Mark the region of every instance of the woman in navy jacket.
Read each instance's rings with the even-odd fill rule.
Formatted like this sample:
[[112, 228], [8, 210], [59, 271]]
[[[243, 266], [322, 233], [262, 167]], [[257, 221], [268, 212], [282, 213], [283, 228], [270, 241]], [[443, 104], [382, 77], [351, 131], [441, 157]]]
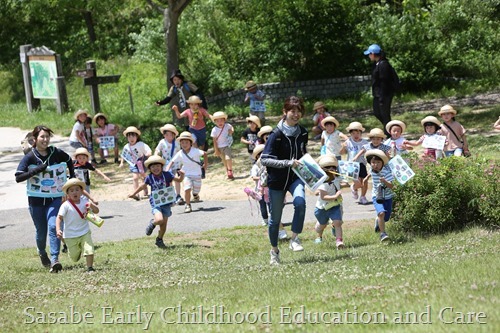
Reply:
[[295, 96], [290, 96], [285, 101], [283, 109], [283, 117], [278, 124], [276, 129], [270, 134], [261, 157], [261, 164], [266, 166], [268, 175], [267, 184], [269, 188], [270, 206], [269, 237], [272, 248], [270, 252], [271, 256], [270, 264], [279, 264], [278, 234], [280, 225], [286, 192], [290, 192], [293, 197], [294, 214], [292, 222], [292, 237], [290, 243], [290, 249], [301, 252], [303, 248], [297, 235], [302, 232], [305, 216], [306, 207], [305, 194], [305, 185], [299, 177], [293, 172], [292, 167], [300, 164], [299, 159], [305, 154], [308, 140], [308, 132], [304, 127], [299, 125], [300, 119], [304, 116], [305, 112], [303, 101]]

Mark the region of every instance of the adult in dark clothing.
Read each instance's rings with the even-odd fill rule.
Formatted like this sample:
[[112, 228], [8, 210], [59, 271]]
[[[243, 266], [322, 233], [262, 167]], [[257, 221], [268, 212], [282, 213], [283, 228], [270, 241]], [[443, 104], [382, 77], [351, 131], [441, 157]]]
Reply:
[[[170, 79], [172, 85], [167, 95], [163, 100], [159, 100], [154, 103], [158, 106], [164, 105], [172, 101], [173, 104], [178, 106], [180, 113], [181, 113], [190, 107], [187, 102], [190, 96], [200, 94], [201, 92], [198, 87], [191, 82], [186, 80], [179, 69], [177, 69], [171, 74]], [[188, 118], [177, 118], [173, 112], [172, 117], [176, 124], [184, 128], [187, 132], [189, 128]], [[202, 104], [203, 108], [207, 109], [206, 103], [203, 97], [200, 97], [203, 103]]]
[[382, 124], [386, 135], [391, 136], [385, 129], [387, 123], [391, 121], [391, 105], [395, 92], [393, 81], [393, 70], [384, 53], [380, 46], [376, 44], [372, 44], [364, 51], [364, 55], [368, 55], [370, 60], [374, 63], [372, 74], [373, 111], [375, 116]]
[[[62, 200], [62, 179], [60, 175], [66, 173], [66, 169], [61, 166], [53, 171], [50, 167], [65, 162], [71, 178], [75, 177], [74, 169], [71, 157], [66, 153], [59, 149], [49, 145], [53, 131], [45, 126], [36, 126], [32, 132], [34, 139], [33, 147], [23, 158], [19, 164], [15, 174], [16, 180], [18, 183], [32, 178], [32, 188], [27, 189], [28, 193], [29, 211], [35, 226], [36, 232], [36, 242], [40, 258], [43, 266], [50, 267], [50, 272], [56, 273], [62, 269], [62, 265], [59, 263], [58, 258], [60, 250], [60, 241], [57, 237], [56, 230], [56, 219]], [[49, 260], [46, 250], [46, 246], [47, 232], [49, 235], [51, 257]]]
[[283, 109], [283, 117], [279, 122], [276, 129], [271, 132], [261, 155], [261, 164], [267, 167], [267, 183], [269, 190], [270, 211], [269, 228], [269, 237], [272, 248], [270, 253], [271, 257], [271, 264], [280, 264], [278, 244], [278, 237], [285, 197], [287, 191], [291, 193], [293, 197], [294, 214], [292, 222], [292, 236], [289, 247], [294, 251], [302, 251], [303, 249], [298, 236], [302, 231], [304, 223], [306, 207], [304, 182], [293, 172], [292, 167], [300, 165], [299, 159], [307, 152], [308, 132], [303, 126], [299, 125], [299, 120], [306, 114], [302, 99], [291, 95], [285, 101]]

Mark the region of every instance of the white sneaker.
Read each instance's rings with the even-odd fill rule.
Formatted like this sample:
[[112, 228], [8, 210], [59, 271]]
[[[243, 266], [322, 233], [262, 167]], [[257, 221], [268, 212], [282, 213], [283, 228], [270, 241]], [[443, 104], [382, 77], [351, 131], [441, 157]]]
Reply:
[[273, 265], [279, 265], [280, 263], [279, 251], [278, 253], [274, 252], [271, 248], [270, 255], [270, 264]]
[[300, 241], [298, 237], [294, 238], [296, 239], [291, 239], [289, 248], [295, 252], [302, 251], [304, 250], [303, 246], [302, 246]]
[[282, 229], [284, 230], [279, 230], [279, 232], [278, 236], [279, 240], [283, 240], [287, 238], [288, 236], [286, 230]]
[[366, 205], [368, 204], [368, 201], [365, 196], [361, 196], [359, 200], [359, 204]]
[[358, 199], [358, 191], [356, 190], [354, 190], [354, 185], [353, 183], [350, 187], [352, 195], [355, 200]]
[[262, 219], [261, 221], [261, 225], [264, 226], [268, 226], [268, 219]]

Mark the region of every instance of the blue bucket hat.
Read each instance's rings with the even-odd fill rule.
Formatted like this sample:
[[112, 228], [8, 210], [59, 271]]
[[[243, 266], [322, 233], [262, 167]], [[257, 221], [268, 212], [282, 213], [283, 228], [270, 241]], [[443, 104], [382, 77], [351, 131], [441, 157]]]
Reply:
[[379, 54], [381, 53], [381, 47], [377, 44], [373, 44], [369, 46], [367, 50], [364, 51], [364, 55], [369, 55], [370, 53]]

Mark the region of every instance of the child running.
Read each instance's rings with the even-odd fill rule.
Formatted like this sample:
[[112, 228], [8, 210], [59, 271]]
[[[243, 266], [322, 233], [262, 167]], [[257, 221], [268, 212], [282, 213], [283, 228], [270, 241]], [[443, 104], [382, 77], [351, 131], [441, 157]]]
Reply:
[[[368, 142], [368, 141], [361, 137], [365, 129], [360, 122], [351, 122], [346, 129], [350, 135], [349, 139], [344, 142], [342, 152], [340, 153], [347, 152], [348, 160], [351, 161], [358, 162], [360, 165], [358, 180], [353, 182], [353, 183], [350, 187], [352, 195], [355, 200], [359, 199], [359, 204], [365, 205], [369, 203], [366, 198], [366, 194], [368, 189], [367, 183], [364, 183], [364, 179], [368, 175], [366, 166], [367, 162], [364, 155], [358, 155], [358, 154]], [[358, 188], [361, 188], [361, 197], [358, 196]]]
[[90, 193], [90, 183], [91, 185], [90, 179], [89, 170], [96, 172], [100, 176], [107, 182], [111, 181], [111, 179], [98, 169], [92, 165], [89, 161], [91, 156], [87, 149], [83, 148], [78, 148], [73, 155], [74, 159], [73, 163], [76, 177], [85, 183], [85, 189], [87, 193]]
[[114, 154], [114, 163], [118, 164], [119, 162], [118, 134], [119, 126], [109, 123], [106, 115], [102, 113], [99, 113], [94, 116], [93, 120], [97, 124], [96, 133], [96, 142], [99, 146], [98, 152], [101, 158], [100, 164], [104, 164], [107, 163], [106, 157], [107, 158], [109, 153], [108, 150], [113, 148]]
[[421, 120], [421, 122], [425, 134], [421, 136], [418, 140], [414, 141], [405, 141], [405, 145], [415, 146], [424, 145], [423, 156], [424, 158], [428, 158], [431, 160], [435, 160], [442, 157], [443, 151], [438, 149], [430, 148], [425, 147], [424, 141], [427, 139], [436, 137], [440, 135], [439, 131], [441, 127], [441, 124], [437, 118], [433, 116], [428, 116]]
[[382, 143], [382, 142], [386, 137], [382, 129], [377, 128], [373, 128], [368, 135], [370, 142], [362, 147], [362, 149], [354, 156], [353, 160], [358, 160], [361, 156], [365, 155], [366, 152], [373, 149], [378, 149], [382, 151], [386, 154], [387, 158], [389, 155], [390, 147]]
[[229, 180], [234, 180], [234, 177], [232, 167], [232, 151], [231, 146], [233, 142], [232, 135], [235, 129], [227, 122], [227, 116], [223, 111], [219, 111], [214, 113], [214, 115], [210, 117], [216, 126], [214, 126], [211, 132], [211, 137], [213, 138], [214, 150], [214, 155], [221, 158]]
[[[164, 138], [160, 141], [155, 149], [155, 154], [161, 156], [165, 160], [164, 171], [168, 171], [166, 167], [168, 165], [175, 154], [180, 151], [180, 144], [176, 142], [176, 138], [179, 134], [175, 126], [171, 124], [167, 124], [160, 128], [160, 132], [163, 134]], [[185, 203], [180, 193], [180, 182], [175, 181], [174, 183], [176, 194], [176, 204], [180, 205], [184, 205]], [[173, 175], [177, 175], [177, 171], [181, 168], [179, 163], [175, 163], [172, 167], [171, 171]]]
[[323, 231], [331, 219], [333, 228], [332, 232], [336, 237], [336, 245], [337, 249], [344, 249], [342, 225], [342, 194], [340, 180], [336, 176], [338, 165], [337, 159], [332, 155], [324, 155], [319, 157], [319, 166], [325, 171], [329, 177], [318, 189], [319, 194], [314, 213], [317, 220], [315, 227], [317, 235], [314, 243], [322, 243], [323, 239]]
[[[129, 169], [133, 176], [133, 186], [134, 192], [139, 186], [139, 180], [146, 177], [144, 166], [144, 162], [152, 153], [151, 148], [145, 143], [141, 141], [141, 133], [135, 126], [130, 126], [122, 133], [127, 137], [128, 143], [124, 147], [122, 151], [122, 159], [119, 166], [122, 167], [124, 159], [129, 165]], [[147, 186], [144, 190], [144, 199], [148, 196]], [[138, 201], [142, 199], [137, 195], [132, 198]]]
[[[182, 169], [185, 175], [183, 183], [184, 185], [185, 201], [186, 203], [184, 211], [186, 213], [192, 212], [191, 201], [191, 193], [193, 193], [193, 201], [200, 201], [199, 193], [200, 193], [202, 182], [202, 167], [205, 171], [208, 166], [207, 152], [194, 147], [193, 148], [194, 140], [190, 132], [185, 131], [180, 134], [178, 139], [182, 149], [176, 154], [174, 156], [168, 165], [166, 169], [171, 170], [174, 163], [178, 163], [182, 164]], [[202, 163], [201, 161], [201, 157], [205, 157]]]
[[[166, 246], [163, 240], [163, 237], [167, 228], [168, 219], [172, 214], [171, 207], [175, 200], [173, 196], [173, 188], [171, 188], [172, 181], [181, 182], [184, 178], [184, 172], [180, 170], [177, 176], [175, 176], [169, 171], [163, 171], [166, 161], [161, 156], [153, 155], [146, 160], [145, 165], [150, 172], [150, 173], [146, 178], [144, 183], [132, 193], [128, 195], [131, 198], [135, 197], [139, 192], [148, 186], [151, 188], [151, 195], [149, 199], [154, 217], [149, 223], [146, 229], [146, 235], [150, 236], [157, 225], [159, 225], [158, 235], [155, 241], [155, 245], [162, 249], [166, 249]], [[170, 187], [172, 191], [168, 191]], [[169, 198], [173, 198], [170, 202]]]
[[386, 124], [386, 131], [392, 136], [383, 143], [391, 148], [390, 153], [390, 157], [394, 157], [395, 155], [399, 155], [406, 154], [409, 150], [413, 150], [412, 146], [408, 146], [405, 142], [407, 142], [402, 135], [406, 129], [406, 125], [404, 122], [397, 120], [392, 120]]
[[[93, 267], [94, 253], [94, 247], [91, 236], [91, 232], [89, 226], [89, 222], [84, 218], [89, 209], [94, 213], [98, 213], [99, 209], [93, 202], [88, 200], [83, 194], [85, 183], [76, 178], [72, 178], [63, 185], [63, 192], [67, 194], [67, 199], [60, 207], [56, 220], [56, 233], [58, 238], [64, 241], [68, 248], [68, 254], [72, 261], [78, 262], [82, 255], [86, 258], [87, 270], [89, 272], [95, 271]], [[64, 220], [64, 230], [62, 230], [62, 223]]]
[[245, 85], [245, 91], [248, 91], [245, 95], [244, 102], [250, 104], [250, 116], [255, 116], [259, 118], [261, 124], [265, 124], [266, 119], [265, 118], [266, 107], [264, 102], [265, 96], [264, 92], [258, 89], [257, 85], [254, 81], [250, 80]]
[[189, 121], [189, 132], [193, 135], [195, 139], [194, 146], [195, 147], [205, 150], [206, 138], [206, 124], [204, 119], [210, 119], [210, 116], [208, 112], [205, 108], [201, 107], [202, 101], [198, 96], [192, 94], [187, 101], [189, 108], [184, 111], [180, 113], [177, 105], [172, 106], [172, 110], [173, 109], [178, 119], [187, 117]]
[[253, 151], [255, 147], [258, 143], [258, 135], [261, 125], [260, 119], [256, 116], [251, 116], [246, 118], [247, 122], [247, 127], [242, 134], [240, 141], [246, 145], [247, 145], [247, 150], [251, 157], [253, 155]]
[[341, 140], [346, 140], [349, 138], [337, 129], [340, 124], [335, 118], [331, 116], [327, 116], [321, 121], [321, 125], [326, 129], [322, 132], [321, 139], [321, 155], [331, 154], [337, 158], [337, 160], [341, 160], [341, 156], [342, 144]]
[[444, 105], [438, 113], [441, 117], [443, 121], [443, 125], [441, 127], [441, 134], [446, 136], [446, 142], [444, 152], [446, 156], [466, 156], [470, 155], [468, 147], [468, 143], [465, 135], [466, 131], [462, 125], [454, 119], [458, 112], [450, 105]]
[[[371, 166], [372, 188], [372, 200], [376, 211], [375, 226], [375, 232], [380, 232], [380, 241], [383, 242], [390, 239], [385, 230], [385, 224], [389, 221], [392, 211], [393, 198], [394, 194], [392, 190], [393, 186], [392, 182], [394, 178], [388, 165], [389, 158], [381, 150], [373, 149], [366, 152], [365, 156], [368, 162]], [[367, 181], [369, 177], [364, 180]]]

